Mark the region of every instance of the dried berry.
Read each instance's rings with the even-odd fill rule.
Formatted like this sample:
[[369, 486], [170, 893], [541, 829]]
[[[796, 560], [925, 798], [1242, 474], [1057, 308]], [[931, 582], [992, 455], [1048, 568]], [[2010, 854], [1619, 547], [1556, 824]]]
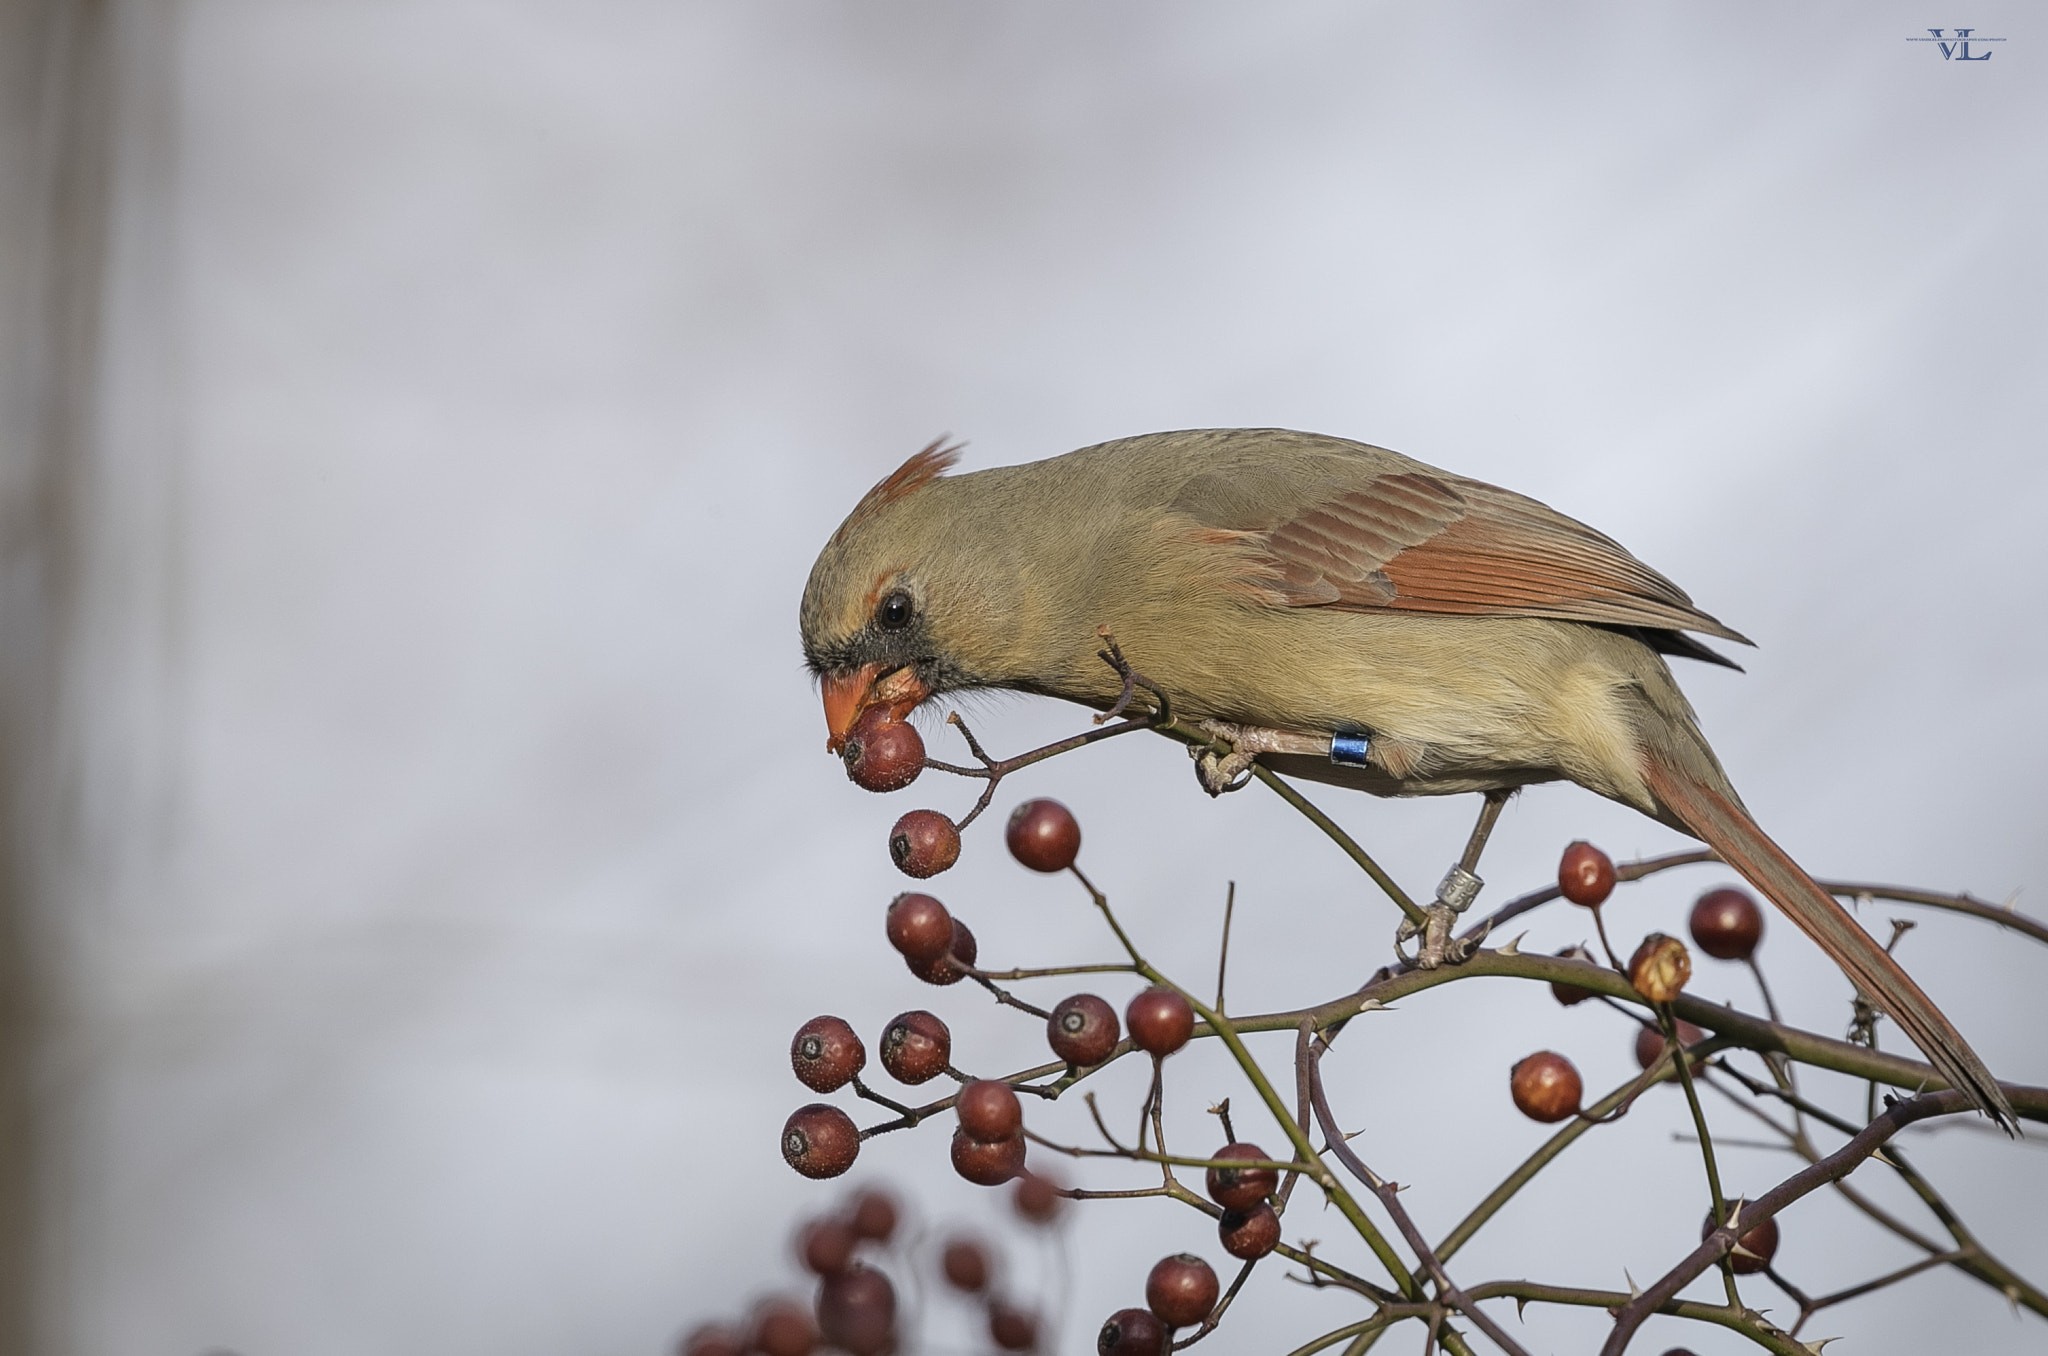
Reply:
[[1137, 994], [1127, 1007], [1125, 1018], [1134, 1045], [1156, 1056], [1164, 1057], [1182, 1048], [1190, 1038], [1194, 1019], [1192, 1008], [1185, 997], [1170, 988], [1154, 987]]
[[1158, 1318], [1147, 1309], [1129, 1308], [1117, 1312], [1107, 1319], [1098, 1334], [1096, 1349], [1099, 1356], [1163, 1356], [1167, 1346], [1167, 1330]]
[[752, 1350], [764, 1356], [808, 1356], [818, 1347], [819, 1335], [809, 1311], [790, 1300], [777, 1298], [764, 1301], [755, 1311], [752, 1324]]
[[[1227, 1210], [1247, 1209], [1264, 1200], [1278, 1187], [1278, 1172], [1271, 1168], [1210, 1168], [1206, 1172], [1206, 1190], [1212, 1200]], [[1258, 1145], [1246, 1142], [1226, 1144], [1211, 1156], [1216, 1159], [1266, 1160], [1268, 1156]]]
[[1521, 1060], [1514, 1066], [1511, 1076], [1511, 1091], [1514, 1103], [1524, 1114], [1539, 1122], [1550, 1123], [1572, 1116], [1579, 1110], [1583, 1089], [1580, 1075], [1569, 1060], [1556, 1052], [1540, 1051]]
[[1023, 1172], [1027, 1146], [1021, 1135], [1005, 1140], [990, 1142], [976, 1140], [961, 1130], [956, 1130], [951, 1143], [951, 1160], [956, 1172], [967, 1181], [983, 1186], [997, 1186], [1018, 1176]]
[[1006, 844], [1017, 861], [1034, 871], [1052, 873], [1066, 870], [1077, 858], [1081, 837], [1078, 823], [1065, 806], [1055, 800], [1035, 799], [1020, 804], [1011, 814], [1006, 829]]
[[1008, 1083], [991, 1080], [979, 1080], [965, 1085], [958, 1094], [956, 1112], [961, 1130], [978, 1141], [989, 1143], [1011, 1139], [1021, 1133], [1023, 1119], [1021, 1105], [1014, 1090]]
[[[1730, 1268], [1738, 1274], [1754, 1274], [1762, 1271], [1770, 1264], [1779, 1244], [1779, 1231], [1775, 1215], [1745, 1230], [1738, 1238], [1737, 1250], [1730, 1252]], [[1715, 1226], [1710, 1214], [1704, 1219], [1701, 1234], [1703, 1241], [1712, 1233]], [[1738, 1215], [1738, 1226], [1743, 1222]]]
[[816, 1300], [816, 1318], [826, 1341], [856, 1356], [878, 1356], [891, 1345], [895, 1329], [896, 1301], [893, 1285], [884, 1274], [866, 1266], [857, 1264], [843, 1272], [825, 1279]]
[[908, 812], [899, 819], [891, 830], [889, 845], [892, 860], [904, 874], [921, 880], [948, 870], [957, 860], [960, 852], [960, 834], [950, 819], [938, 811], [923, 809]]
[[1722, 960], [1747, 960], [1753, 953], [1762, 936], [1764, 921], [1761, 909], [1747, 892], [1733, 888], [1722, 888], [1707, 892], [1700, 897], [1690, 914], [1689, 929], [1696, 944], [1709, 955]]
[[842, 1217], [829, 1216], [810, 1221], [798, 1235], [798, 1253], [805, 1267], [819, 1276], [828, 1275], [844, 1270], [851, 1260], [859, 1239], [851, 1224]]
[[799, 1028], [791, 1044], [791, 1063], [797, 1078], [814, 1092], [829, 1093], [845, 1085], [864, 1068], [866, 1057], [864, 1047], [850, 1025], [837, 1016], [815, 1017]]
[[885, 1029], [879, 1043], [879, 1059], [885, 1070], [899, 1082], [909, 1085], [921, 1084], [945, 1072], [950, 1062], [950, 1033], [945, 1023], [934, 1014], [923, 1010], [914, 1010], [897, 1015]]
[[988, 1252], [978, 1241], [957, 1237], [945, 1243], [941, 1258], [941, 1266], [944, 1277], [954, 1287], [967, 1293], [978, 1293], [987, 1287], [990, 1277], [990, 1266]]
[[861, 1144], [858, 1129], [845, 1112], [830, 1104], [812, 1103], [797, 1110], [786, 1121], [781, 1140], [785, 1160], [802, 1175], [815, 1179], [834, 1177], [845, 1173], [855, 1161]]
[[1037, 1347], [1038, 1323], [1036, 1315], [1004, 1301], [991, 1301], [988, 1313], [991, 1338], [999, 1349], [1007, 1351], [1028, 1351]]
[[1567, 846], [1561, 857], [1558, 874], [1559, 888], [1564, 897], [1571, 902], [1585, 907], [1597, 907], [1610, 896], [1616, 880], [1613, 862], [1603, 851], [1584, 841], [1576, 841]]
[[866, 1188], [857, 1195], [848, 1214], [852, 1230], [862, 1240], [885, 1244], [897, 1228], [900, 1212], [895, 1198], [887, 1192], [874, 1188]]
[[[1635, 1056], [1639, 1067], [1647, 1069], [1660, 1060], [1664, 1053], [1665, 1043], [1660, 1030], [1653, 1026], [1640, 1027], [1634, 1043]], [[1706, 1038], [1706, 1033], [1700, 1028], [1689, 1022], [1679, 1019], [1676, 1025], [1682, 1045], [1690, 1046]]]
[[679, 1349], [681, 1356], [745, 1356], [748, 1346], [747, 1339], [740, 1333], [727, 1325], [713, 1323], [698, 1327], [685, 1338]]
[[864, 711], [849, 732], [840, 750], [849, 778], [864, 789], [876, 792], [890, 792], [908, 785], [916, 779], [925, 766], [924, 742], [913, 724], [893, 718], [887, 706], [873, 706]]
[[1220, 1287], [1216, 1274], [1206, 1261], [1192, 1254], [1181, 1253], [1162, 1258], [1152, 1269], [1147, 1279], [1146, 1296], [1148, 1306], [1168, 1329], [1196, 1325], [1211, 1312], [1218, 1298]]
[[944, 955], [949, 949], [953, 936], [952, 920], [944, 905], [932, 896], [920, 893], [903, 893], [891, 902], [886, 915], [885, 930], [890, 944], [913, 964], [930, 962]]
[[1058, 1194], [1058, 1183], [1038, 1173], [1027, 1173], [1019, 1178], [1013, 1201], [1017, 1213], [1028, 1222], [1040, 1225], [1050, 1224], [1063, 1210], [1065, 1199]]
[[956, 983], [966, 977], [965, 967], [972, 967], [978, 956], [978, 945], [970, 929], [956, 917], [952, 921], [952, 937], [949, 950], [928, 962], [905, 959], [912, 974], [925, 982], [940, 986]]
[[1054, 1054], [1072, 1065], [1083, 1067], [1095, 1065], [1106, 1059], [1121, 1037], [1118, 1019], [1111, 1005], [1096, 995], [1083, 993], [1064, 999], [1052, 1011], [1047, 1022], [1047, 1040]]
[[1247, 1209], [1226, 1210], [1219, 1220], [1218, 1229], [1220, 1241], [1229, 1254], [1242, 1260], [1252, 1260], [1268, 1255], [1277, 1247], [1281, 1237], [1281, 1224], [1278, 1216], [1269, 1204], [1263, 1201]]
[[1660, 933], [1653, 933], [1646, 936], [1631, 959], [1628, 967], [1631, 984], [1637, 993], [1652, 1003], [1669, 1003], [1679, 996], [1691, 975], [1691, 963], [1688, 950], [1679, 939]]

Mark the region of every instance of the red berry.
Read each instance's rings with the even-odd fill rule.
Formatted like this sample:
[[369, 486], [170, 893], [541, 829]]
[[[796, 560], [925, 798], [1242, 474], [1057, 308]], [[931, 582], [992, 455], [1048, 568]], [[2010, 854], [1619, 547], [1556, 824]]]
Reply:
[[1077, 858], [1081, 837], [1078, 823], [1064, 805], [1049, 799], [1035, 799], [1020, 804], [1011, 814], [1006, 829], [1006, 844], [1016, 860], [1034, 871], [1052, 873], [1066, 870]]
[[950, 950], [927, 962], [905, 959], [912, 974], [925, 982], [940, 986], [956, 983], [967, 976], [964, 967], [972, 967], [978, 956], [978, 945], [970, 929], [956, 917], [951, 922], [952, 934]]
[[850, 1262], [859, 1239], [850, 1223], [838, 1217], [826, 1216], [810, 1222], [801, 1231], [798, 1238], [798, 1251], [805, 1267], [818, 1275], [829, 1275], [845, 1269]]
[[1218, 1227], [1220, 1241], [1229, 1254], [1242, 1260], [1253, 1260], [1271, 1253], [1278, 1245], [1281, 1235], [1281, 1226], [1278, 1216], [1269, 1204], [1262, 1201], [1249, 1209], [1224, 1211]]
[[799, 1028], [791, 1044], [791, 1063], [797, 1078], [814, 1092], [829, 1093], [845, 1085], [864, 1068], [866, 1057], [864, 1047], [850, 1025], [837, 1016], [815, 1017]]
[[1167, 1345], [1167, 1333], [1163, 1324], [1147, 1309], [1130, 1308], [1116, 1312], [1104, 1324], [1098, 1335], [1096, 1348], [1099, 1356], [1164, 1356]]
[[951, 1161], [957, 1173], [968, 1182], [983, 1186], [999, 1186], [1023, 1173], [1026, 1154], [1026, 1143], [1021, 1135], [1006, 1140], [986, 1142], [976, 1140], [961, 1130], [956, 1130], [951, 1143]]
[[888, 844], [892, 859], [903, 873], [914, 878], [924, 879], [948, 870], [957, 860], [960, 850], [960, 833], [949, 818], [935, 810], [913, 810], [901, 816], [892, 829]]
[[789, 1300], [777, 1298], [765, 1301], [756, 1309], [753, 1320], [752, 1350], [764, 1356], [808, 1356], [817, 1348], [819, 1336], [810, 1314], [804, 1308]]
[[1013, 1088], [1003, 1081], [979, 1080], [963, 1086], [956, 1102], [956, 1112], [961, 1130], [978, 1141], [989, 1143], [1011, 1139], [1021, 1133], [1023, 1119], [1021, 1105]]
[[[1575, 1005], [1594, 996], [1593, 990], [1554, 981], [1550, 986], [1554, 996], [1559, 1003], [1566, 1006]], [[1561, 958], [1592, 962], [1596, 959], [1584, 946], [1574, 945], [1555, 953]]]
[[1027, 1173], [1019, 1178], [1013, 1201], [1018, 1214], [1028, 1222], [1040, 1225], [1050, 1224], [1063, 1211], [1065, 1199], [1058, 1194], [1057, 1183], [1038, 1173]]
[[1709, 955], [1722, 960], [1748, 960], [1762, 937], [1764, 922], [1762, 911], [1749, 893], [1733, 888], [1721, 888], [1702, 894], [1690, 914], [1690, 932], [1696, 944]]
[[[1739, 1274], [1752, 1274], [1763, 1271], [1767, 1267], [1774, 1256], [1780, 1241], [1777, 1222], [1775, 1216], [1743, 1231], [1738, 1240], [1740, 1248], [1754, 1256], [1747, 1256], [1742, 1252], [1730, 1252], [1730, 1263], [1732, 1270]], [[1702, 1241], [1714, 1231], [1714, 1219], [1709, 1215], [1704, 1219], [1701, 1234]]]
[[1550, 1123], [1572, 1116], [1579, 1110], [1583, 1089], [1580, 1075], [1568, 1059], [1554, 1052], [1540, 1051], [1521, 1060], [1514, 1066], [1511, 1077], [1511, 1090], [1514, 1103], [1524, 1114], [1539, 1122]]
[[[1664, 1051], [1664, 1041], [1661, 1033], [1656, 1027], [1647, 1025], [1640, 1028], [1635, 1039], [1634, 1050], [1637, 1063], [1642, 1069], [1648, 1069], [1662, 1058]], [[1700, 1028], [1680, 1018], [1677, 1022], [1677, 1028], [1682, 1045], [1691, 1046], [1706, 1038], [1706, 1033]]]
[[1038, 1323], [1036, 1315], [1000, 1300], [990, 1302], [989, 1311], [990, 1336], [998, 1348], [1007, 1351], [1028, 1351], [1037, 1347]]
[[[1211, 1199], [1227, 1210], [1247, 1209], [1266, 1199], [1278, 1187], [1278, 1172], [1270, 1168], [1211, 1168], [1206, 1171], [1206, 1189]], [[1225, 1145], [1213, 1154], [1211, 1158], [1263, 1160], [1268, 1157], [1262, 1148], [1252, 1143], [1239, 1142]]]
[[1194, 1014], [1188, 1000], [1176, 991], [1163, 987], [1152, 987], [1138, 994], [1127, 1007], [1125, 1018], [1134, 1045], [1160, 1058], [1172, 1054], [1186, 1044], [1192, 1033]]
[[685, 1338], [679, 1349], [680, 1356], [745, 1356], [749, 1343], [743, 1335], [727, 1325], [713, 1323], [698, 1327]]
[[1106, 1059], [1120, 1038], [1119, 1022], [1113, 1008], [1097, 995], [1083, 993], [1064, 999], [1052, 1011], [1047, 1022], [1047, 1040], [1054, 1054], [1072, 1065], [1083, 1067], [1095, 1065]]
[[942, 1252], [941, 1265], [945, 1279], [954, 1287], [967, 1293], [977, 1293], [985, 1289], [989, 1282], [990, 1268], [987, 1250], [977, 1241], [966, 1238], [953, 1238], [945, 1244]]
[[895, 1198], [887, 1192], [869, 1187], [858, 1194], [849, 1213], [849, 1219], [852, 1230], [860, 1239], [885, 1244], [896, 1229], [900, 1213]]
[[786, 1162], [802, 1175], [815, 1179], [834, 1177], [848, 1171], [857, 1156], [860, 1144], [858, 1129], [848, 1115], [837, 1107], [822, 1103], [813, 1103], [799, 1109], [788, 1118], [782, 1134], [782, 1147]]
[[816, 1315], [825, 1340], [856, 1356], [878, 1356], [889, 1347], [894, 1336], [896, 1300], [893, 1288], [885, 1274], [858, 1263], [845, 1271], [825, 1279], [816, 1300]]
[[1587, 907], [1595, 907], [1605, 901], [1612, 892], [1616, 878], [1612, 860], [1603, 852], [1585, 841], [1575, 841], [1566, 848], [1561, 859], [1558, 874], [1559, 887], [1564, 897], [1572, 903]]
[[919, 893], [903, 893], [890, 903], [886, 917], [885, 928], [889, 943], [913, 964], [933, 962], [946, 953], [953, 938], [952, 920], [943, 903], [928, 895]]
[[880, 1041], [880, 1061], [887, 1072], [898, 1081], [908, 1085], [921, 1084], [945, 1072], [950, 1062], [950, 1033], [945, 1023], [934, 1014], [922, 1009], [899, 1014], [885, 1029]]
[[914, 725], [893, 718], [887, 707], [875, 706], [863, 712], [846, 737], [840, 752], [850, 779], [865, 789], [876, 792], [895, 791], [913, 782], [923, 770], [925, 759], [924, 743]]
[[1183, 1253], [1162, 1258], [1152, 1269], [1147, 1279], [1146, 1296], [1148, 1306], [1167, 1328], [1190, 1327], [1209, 1315], [1218, 1298], [1221, 1289], [1216, 1274], [1206, 1261], [1192, 1254]]

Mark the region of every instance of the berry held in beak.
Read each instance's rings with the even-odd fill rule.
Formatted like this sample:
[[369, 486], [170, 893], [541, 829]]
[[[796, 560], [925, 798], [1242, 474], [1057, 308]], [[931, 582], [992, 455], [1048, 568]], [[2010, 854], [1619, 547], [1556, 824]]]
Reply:
[[829, 732], [827, 752], [838, 754], [848, 734], [865, 711], [874, 706], [887, 707], [892, 719], [900, 720], [931, 695], [930, 689], [906, 666], [884, 672], [880, 663], [870, 663], [850, 672], [827, 674], [822, 680], [822, 699]]

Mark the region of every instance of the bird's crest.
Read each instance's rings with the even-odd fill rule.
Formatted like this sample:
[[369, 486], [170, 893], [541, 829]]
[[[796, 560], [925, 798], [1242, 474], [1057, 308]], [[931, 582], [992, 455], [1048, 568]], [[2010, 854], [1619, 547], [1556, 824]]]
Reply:
[[834, 534], [833, 543], [838, 544], [858, 525], [888, 505], [903, 498], [937, 478], [956, 463], [963, 448], [963, 443], [947, 445], [947, 435], [941, 435], [911, 457], [866, 493]]

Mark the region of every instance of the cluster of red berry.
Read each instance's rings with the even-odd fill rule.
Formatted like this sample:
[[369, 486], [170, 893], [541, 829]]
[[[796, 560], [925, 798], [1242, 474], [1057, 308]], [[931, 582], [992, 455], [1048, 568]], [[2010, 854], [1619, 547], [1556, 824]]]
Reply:
[[[1752, 897], [1740, 889], [1721, 888], [1702, 894], [1690, 914], [1689, 930], [1698, 948], [1719, 959], [1749, 961], [1762, 935], [1763, 913]], [[1532, 1119], [1548, 1124], [1580, 1114], [1584, 1084], [1575, 1066], [1562, 1054], [1544, 1049], [1522, 1059], [1511, 1071], [1511, 1094], [1516, 1107]], [[1653, 932], [1644, 938], [1625, 969], [1636, 992], [1653, 1003], [1670, 1003], [1691, 977], [1691, 961], [1681, 940]], [[1561, 858], [1558, 876], [1560, 894], [1570, 902], [1597, 912], [1610, 896], [1616, 882], [1615, 866], [1607, 854], [1587, 842], [1570, 843]], [[1633, 1040], [1637, 1064], [1646, 1071], [1666, 1056], [1666, 1042], [1657, 1025], [1644, 1023]], [[1558, 1003], [1571, 1007], [1596, 996], [1591, 989], [1561, 982], [1550, 985]], [[1690, 1022], [1677, 1020], [1680, 1043], [1688, 1048], [1707, 1038], [1706, 1033]], [[1597, 960], [1585, 946], [1572, 946], [1556, 953], [1561, 957], [1597, 966]]]
[[[911, 1267], [915, 1250], [900, 1236], [901, 1211], [890, 1193], [870, 1187], [855, 1194], [843, 1208], [807, 1220], [796, 1232], [796, 1254], [804, 1269], [817, 1277], [817, 1292], [811, 1306], [784, 1295], [759, 1302], [744, 1321], [703, 1323], [682, 1340], [678, 1356], [808, 1356], [827, 1349], [851, 1356], [878, 1356], [904, 1349], [896, 1290], [887, 1270]], [[951, 1286], [972, 1298], [983, 1309], [991, 1340], [1002, 1351], [1032, 1351], [1039, 1345], [1041, 1321], [1034, 1309], [998, 1292], [992, 1283], [996, 1270], [987, 1244], [962, 1234], [950, 1239], [939, 1253], [937, 1270]], [[1021, 1181], [1012, 1201], [1018, 1216], [1028, 1224], [1043, 1227], [1056, 1220], [1063, 1202], [1041, 1178]]]

